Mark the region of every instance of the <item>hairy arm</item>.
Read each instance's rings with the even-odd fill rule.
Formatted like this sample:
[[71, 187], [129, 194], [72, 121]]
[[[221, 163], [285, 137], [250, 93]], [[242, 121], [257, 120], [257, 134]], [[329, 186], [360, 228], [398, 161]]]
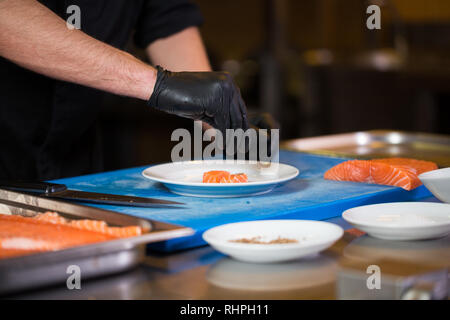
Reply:
[[117, 94], [148, 100], [153, 91], [156, 78], [156, 70], [129, 54], [106, 44], [91, 37], [79, 30], [68, 30], [66, 22], [36, 0], [0, 0], [0, 56], [5, 58], [23, 67], [50, 77], [83, 85]]

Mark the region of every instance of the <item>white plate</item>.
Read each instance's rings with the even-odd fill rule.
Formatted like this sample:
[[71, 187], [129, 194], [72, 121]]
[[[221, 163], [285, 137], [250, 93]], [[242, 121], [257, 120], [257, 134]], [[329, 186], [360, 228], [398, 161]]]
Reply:
[[[284, 164], [273, 164], [268, 167], [263, 167], [260, 163], [247, 161], [221, 160], [200, 160], [196, 161], [176, 162], [153, 166], [143, 171], [143, 176], [152, 180], [163, 183], [171, 192], [182, 195], [201, 197], [235, 197], [262, 194], [270, 191], [277, 185], [292, 179], [296, 177], [299, 173], [298, 169], [292, 166]], [[248, 177], [249, 182], [245, 183], [202, 183], [203, 173], [212, 170], [223, 170], [228, 171], [233, 174], [238, 173], [245, 173]]]
[[350, 209], [345, 211], [342, 216], [345, 220], [361, 230], [365, 231], [370, 235], [377, 238], [389, 240], [416, 240], [436, 238], [444, 236], [450, 233], [450, 205], [446, 204], [426, 202], [397, 202], [363, 206]]
[[450, 168], [445, 168], [441, 169], [435, 170], [423, 173], [418, 176], [419, 178], [427, 188], [435, 197], [444, 202], [450, 203]]
[[[242, 222], [227, 224], [207, 230], [203, 235], [204, 240], [217, 250], [236, 259], [241, 261], [262, 263], [288, 261], [297, 259], [315, 254], [329, 247], [343, 235], [343, 229], [337, 225], [330, 223], [320, 221], [298, 220], [265, 220], [261, 221]], [[266, 242], [275, 239], [279, 237], [298, 240], [296, 243], [276, 244], [254, 244], [230, 242], [234, 240], [245, 238], [249, 239], [260, 236], [260, 240]]]

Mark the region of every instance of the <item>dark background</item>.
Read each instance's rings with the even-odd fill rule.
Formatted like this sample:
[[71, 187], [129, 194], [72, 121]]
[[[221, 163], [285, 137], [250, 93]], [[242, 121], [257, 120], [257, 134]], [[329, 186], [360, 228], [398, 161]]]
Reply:
[[[389, 129], [450, 134], [450, 0], [386, 0], [380, 1], [348, 0], [197, 0], [206, 20], [201, 30], [214, 70], [227, 70], [234, 75], [249, 109], [270, 112], [281, 124], [281, 137], [285, 139], [373, 129]], [[169, 143], [172, 130], [181, 127], [194, 129], [191, 121], [155, 112], [139, 101], [108, 95], [99, 122], [104, 144], [105, 170], [109, 170], [170, 160], [170, 149], [176, 143]], [[366, 25], [366, 7], [372, 3], [381, 6], [381, 30], [367, 30]], [[144, 59], [145, 55], [130, 44], [130, 51]]]

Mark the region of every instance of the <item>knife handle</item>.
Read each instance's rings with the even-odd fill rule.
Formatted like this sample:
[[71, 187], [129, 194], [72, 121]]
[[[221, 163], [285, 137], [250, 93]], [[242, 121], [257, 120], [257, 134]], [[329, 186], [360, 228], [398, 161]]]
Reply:
[[14, 191], [25, 192], [37, 193], [42, 194], [50, 194], [67, 190], [66, 186], [62, 184], [58, 184], [43, 182], [30, 182], [8, 181], [0, 181], [0, 188], [6, 189]]

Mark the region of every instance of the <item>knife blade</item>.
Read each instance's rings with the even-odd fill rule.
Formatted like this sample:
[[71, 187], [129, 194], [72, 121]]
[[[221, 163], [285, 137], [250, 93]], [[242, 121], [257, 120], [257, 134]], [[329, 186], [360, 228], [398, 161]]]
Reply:
[[27, 182], [5, 181], [0, 181], [0, 188], [15, 191], [29, 193], [44, 197], [73, 201], [124, 206], [149, 207], [157, 207], [174, 208], [170, 205], [184, 205], [184, 203], [159, 199], [130, 196], [81, 191], [68, 189], [66, 185], [44, 182]]

